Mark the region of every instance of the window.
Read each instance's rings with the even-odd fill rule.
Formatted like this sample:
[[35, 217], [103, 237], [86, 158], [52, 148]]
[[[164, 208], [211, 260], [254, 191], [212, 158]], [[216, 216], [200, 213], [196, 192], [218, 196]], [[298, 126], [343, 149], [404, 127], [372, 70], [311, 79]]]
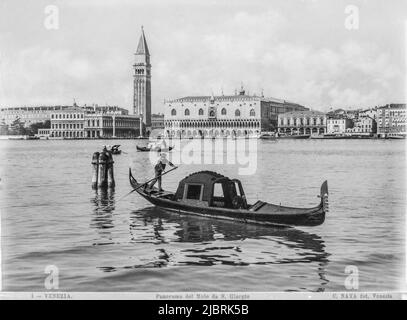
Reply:
[[198, 184], [186, 184], [186, 190], [187, 188], [186, 195], [186, 199], [197, 200], [201, 200], [202, 194], [202, 185]]
[[191, 115], [190, 114], [190, 113], [189, 109], [185, 109], [184, 115], [187, 116]]
[[215, 183], [214, 185], [214, 189], [213, 196], [219, 198], [219, 197], [222, 198], [224, 197], [223, 188], [221, 183]]
[[215, 117], [215, 113], [212, 109], [209, 114], [210, 117]]
[[227, 113], [226, 109], [224, 108], [222, 108], [221, 113], [222, 115], [226, 115]]
[[204, 113], [204, 111], [201, 107], [199, 110], [199, 115], [203, 115]]
[[171, 115], [174, 116], [176, 115], [176, 110], [174, 109], [171, 110]]
[[236, 109], [235, 114], [236, 117], [239, 117], [240, 115], [240, 110], [238, 109]]
[[250, 116], [253, 117], [255, 116], [255, 111], [256, 110], [252, 109], [250, 111]]

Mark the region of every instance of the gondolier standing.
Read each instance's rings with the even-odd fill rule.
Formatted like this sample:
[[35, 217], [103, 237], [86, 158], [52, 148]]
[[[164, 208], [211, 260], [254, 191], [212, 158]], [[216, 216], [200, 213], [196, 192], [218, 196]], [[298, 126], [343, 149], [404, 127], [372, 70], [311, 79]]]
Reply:
[[163, 190], [161, 186], [162, 179], [161, 176], [167, 164], [171, 166], [171, 167], [175, 167], [175, 165], [170, 162], [166, 157], [166, 153], [160, 153], [160, 155], [156, 162], [154, 167], [155, 173], [155, 179], [150, 183], [149, 188], [153, 188], [154, 184], [158, 181], [158, 188], [161, 193]]

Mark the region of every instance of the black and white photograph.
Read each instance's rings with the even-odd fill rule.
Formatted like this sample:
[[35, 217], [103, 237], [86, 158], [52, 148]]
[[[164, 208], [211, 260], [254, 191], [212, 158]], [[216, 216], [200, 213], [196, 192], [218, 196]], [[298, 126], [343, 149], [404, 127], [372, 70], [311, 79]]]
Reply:
[[[373, 300], [397, 300], [406, 298], [406, 107], [407, 5], [406, 1], [323, 0], [168, 0], [0, 0], [0, 299], [37, 300], [127, 299], [138, 300], [269, 300], [273, 299]], [[207, 315], [249, 314], [245, 304], [199, 311]], [[154, 314], [189, 316], [195, 311], [163, 305]]]

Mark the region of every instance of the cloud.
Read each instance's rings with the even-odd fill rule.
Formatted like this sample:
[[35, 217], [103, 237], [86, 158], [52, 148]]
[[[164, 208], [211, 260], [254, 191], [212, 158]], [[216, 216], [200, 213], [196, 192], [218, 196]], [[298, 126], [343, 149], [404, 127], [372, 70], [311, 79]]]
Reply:
[[[116, 73], [123, 70], [129, 62], [118, 53], [113, 50], [107, 51], [109, 55], [96, 55], [90, 56], [76, 53], [67, 49], [53, 49], [36, 46], [22, 50], [14, 56], [4, 54], [0, 68], [2, 76], [2, 94], [3, 104], [61, 104], [72, 103], [72, 98], [76, 97], [79, 101], [91, 103], [101, 103], [109, 102], [113, 104], [118, 101], [115, 97], [119, 96], [121, 101], [128, 94], [123, 94], [122, 90], [127, 89], [130, 97], [131, 87], [131, 76], [130, 71], [128, 78], [118, 77]], [[125, 99], [128, 103], [130, 98]]]
[[[41, 30], [30, 34], [32, 39], [26, 37], [27, 27], [21, 28], [17, 25], [10, 25], [6, 33], [0, 31], [0, 47], [2, 51], [0, 66], [0, 104], [71, 103], [74, 96], [78, 101], [116, 104], [130, 109], [132, 102], [132, 65], [140, 31], [140, 24], [144, 24], [151, 55], [153, 112], [162, 111], [164, 99], [188, 95], [219, 94], [222, 88], [225, 94], [232, 93], [243, 82], [249, 93], [259, 93], [263, 88], [266, 95], [297, 102], [312, 108], [327, 110], [330, 106], [341, 107], [387, 103], [404, 98], [404, 80], [402, 56], [396, 49], [400, 44], [393, 35], [395, 28], [382, 24], [378, 30], [363, 27], [376, 16], [364, 9], [364, 23], [357, 32], [351, 33], [343, 27], [343, 7], [335, 10], [320, 3], [291, 3], [275, 1], [272, 6], [260, 0], [253, 5], [243, 1], [231, 6], [232, 2], [171, 2], [172, 5], [146, 4], [124, 0], [115, 5], [109, 0], [97, 1], [77, 1], [61, 2], [61, 29], [52, 33]], [[28, 26], [42, 28], [43, 10], [39, 10], [37, 18], [19, 17], [31, 22]]]
[[316, 46], [311, 43], [289, 42], [283, 37], [290, 22], [280, 13], [273, 11], [259, 13], [238, 12], [224, 20], [220, 30], [213, 28], [208, 32], [195, 33], [187, 29], [171, 38], [178, 52], [171, 52], [165, 57], [172, 62], [162, 63], [166, 68], [159, 73], [160, 82], [170, 78], [177, 95], [208, 94], [213, 90], [220, 92], [221, 88], [231, 91], [243, 82], [250, 91], [259, 93], [263, 87], [266, 94], [300, 103], [313, 108], [328, 110], [331, 105], [343, 107], [373, 105], [390, 102], [395, 93], [390, 84], [398, 81], [404, 77], [398, 65], [392, 60], [391, 55], [375, 44], [363, 42], [347, 41], [332, 48]]

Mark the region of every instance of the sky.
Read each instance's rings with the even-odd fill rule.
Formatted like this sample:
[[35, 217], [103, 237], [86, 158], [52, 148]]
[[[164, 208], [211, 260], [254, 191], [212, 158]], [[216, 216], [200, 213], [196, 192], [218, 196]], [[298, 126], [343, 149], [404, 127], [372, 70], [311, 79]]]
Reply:
[[[152, 72], [152, 112], [163, 112], [163, 100], [192, 95], [233, 94], [242, 84], [249, 94], [262, 94], [299, 103], [315, 110], [328, 111], [332, 108], [356, 108], [406, 102], [406, 59], [407, 1], [399, 0], [386, 1], [376, 0], [266, 0], [225, 0], [221, 1], [169, 0], [58, 0], [0, 0], [0, 107], [31, 105], [70, 105], [75, 100], [79, 105], [96, 103], [115, 105], [132, 110], [134, 55], [143, 25], [151, 56]], [[57, 23], [50, 18], [57, 8]]]

